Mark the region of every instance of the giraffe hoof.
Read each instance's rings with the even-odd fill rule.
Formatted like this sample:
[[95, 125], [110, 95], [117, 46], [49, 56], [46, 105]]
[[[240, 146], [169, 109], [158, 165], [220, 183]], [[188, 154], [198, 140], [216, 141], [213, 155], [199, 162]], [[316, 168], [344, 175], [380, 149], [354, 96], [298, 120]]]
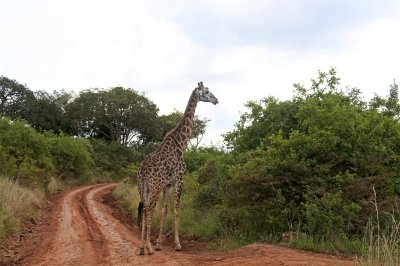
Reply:
[[182, 251], [182, 247], [180, 245], [179, 247], [175, 247], [175, 251]]
[[138, 255], [145, 255], [144, 248], [140, 248]]
[[156, 251], [160, 251], [161, 250], [161, 246], [158, 246], [158, 244], [155, 248]]
[[147, 247], [147, 254], [149, 255], [153, 255], [154, 253], [154, 251], [152, 247], [150, 246], [151, 247]]

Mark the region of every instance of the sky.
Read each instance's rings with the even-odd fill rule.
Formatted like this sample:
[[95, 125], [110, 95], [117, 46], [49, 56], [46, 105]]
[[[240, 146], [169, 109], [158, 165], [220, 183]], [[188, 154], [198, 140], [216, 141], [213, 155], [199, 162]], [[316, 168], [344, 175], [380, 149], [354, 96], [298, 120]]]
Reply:
[[42, 90], [50, 92], [61, 89], [77, 92], [91, 88], [129, 87], [146, 94], [160, 109], [159, 114], [168, 114], [176, 109], [183, 112], [192, 91], [200, 80], [219, 98], [219, 104], [199, 103], [196, 112], [199, 117], [210, 119], [202, 144], [222, 145], [223, 139], [222, 134], [232, 131], [241, 114], [246, 111], [244, 104], [248, 101], [273, 96], [282, 100], [292, 99], [294, 82], [310, 87], [310, 79], [317, 76], [318, 70], [328, 71], [330, 67], [335, 67], [341, 80], [341, 88], [355, 87], [361, 90], [365, 99], [369, 100], [376, 94], [386, 96], [394, 79], [400, 80], [400, 0], [206, 0], [200, 1], [168, 0], [0, 0], [0, 74], [24, 84], [33, 91]]

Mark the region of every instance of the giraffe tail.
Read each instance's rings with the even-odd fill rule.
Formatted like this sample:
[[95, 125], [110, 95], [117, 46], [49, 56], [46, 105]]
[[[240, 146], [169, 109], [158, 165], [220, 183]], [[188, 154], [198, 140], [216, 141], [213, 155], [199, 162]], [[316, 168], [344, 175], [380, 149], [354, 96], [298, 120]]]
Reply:
[[141, 200], [141, 202], [139, 202], [138, 209], [138, 224], [140, 225], [142, 221], [142, 216], [144, 204]]

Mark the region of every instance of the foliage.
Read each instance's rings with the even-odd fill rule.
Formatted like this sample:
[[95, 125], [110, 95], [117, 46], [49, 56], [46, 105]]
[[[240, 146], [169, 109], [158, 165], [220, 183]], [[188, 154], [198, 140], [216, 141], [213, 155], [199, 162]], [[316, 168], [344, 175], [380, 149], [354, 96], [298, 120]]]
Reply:
[[16, 81], [0, 75], [0, 115], [8, 117], [12, 119], [23, 119], [34, 128], [40, 131], [50, 130], [55, 132], [59, 132], [63, 130], [66, 125], [63, 123], [65, 106], [67, 105], [72, 97], [72, 95], [64, 91], [56, 92], [50, 94], [44, 91], [39, 91], [33, 92], [24, 85], [21, 84]]
[[86, 140], [81, 138], [73, 138], [62, 134], [58, 135], [48, 132], [40, 133], [21, 120], [12, 121], [4, 117], [0, 119], [0, 174], [6, 176], [24, 186], [35, 188], [40, 188], [50, 193], [49, 186], [53, 176], [64, 181], [75, 179], [87, 180], [90, 177], [93, 164], [91, 144]]
[[112, 173], [112, 175], [119, 177], [126, 176], [121, 172], [131, 164], [140, 162], [142, 158], [142, 153], [131, 147], [127, 147], [124, 145], [114, 141], [109, 142], [99, 139], [91, 139], [90, 142], [92, 149], [92, 154], [94, 162], [94, 167], [101, 172], [105, 172]]
[[296, 99], [288, 101], [281, 102], [277, 99], [273, 97], [267, 97], [258, 102], [253, 101], [249, 102], [245, 105], [250, 111], [242, 114], [239, 121], [235, 125], [236, 129], [224, 135], [227, 146], [235, 151], [239, 153], [249, 151], [255, 149], [262, 144], [268, 144], [268, 136], [281, 132], [284, 137], [287, 138], [292, 130], [298, 129], [298, 120], [296, 116], [300, 102]]
[[116, 87], [109, 90], [86, 90], [81, 92], [66, 108], [65, 118], [69, 123], [68, 133], [85, 137], [102, 138], [111, 141], [115, 141], [125, 145], [129, 144], [136, 138], [146, 142], [153, 141], [156, 137], [155, 132], [156, 126], [155, 119], [156, 121], [158, 109], [154, 103], [141, 94], [132, 89], [127, 89], [120, 87]]
[[55, 173], [58, 178], [63, 180], [72, 179], [84, 179], [89, 177], [92, 168], [93, 162], [90, 143], [85, 139], [79, 138], [72, 138], [63, 134], [57, 135], [50, 133], [46, 133], [45, 136], [49, 145], [49, 148], [52, 160], [55, 167]]
[[194, 172], [198, 170], [210, 159], [216, 157], [221, 157], [228, 156], [228, 154], [220, 148], [213, 146], [209, 146], [211, 147], [206, 147], [192, 148], [187, 150], [184, 155], [184, 159], [186, 164], [186, 171], [190, 173]]
[[33, 92], [29, 90], [26, 86], [21, 84], [16, 81], [0, 75], [0, 116], [7, 116], [13, 119], [21, 118], [25, 118], [29, 116], [32, 110], [34, 98]]
[[1, 162], [2, 166], [0, 170], [0, 174], [7, 176], [23, 185], [46, 188], [54, 169], [47, 141], [43, 135], [39, 134], [32, 128], [23, 121], [12, 121], [4, 117], [0, 119], [0, 150], [2, 159]]
[[27, 120], [30, 125], [39, 131], [52, 131], [56, 133], [61, 133], [64, 129], [65, 131], [64, 113], [65, 108], [71, 99], [72, 98], [72, 94], [62, 91], [58, 92], [56, 91], [51, 94], [44, 91], [36, 91], [34, 94], [35, 98], [31, 114], [23, 118]]
[[379, 110], [384, 114], [388, 116], [393, 118], [398, 119], [400, 118], [400, 107], [399, 103], [398, 86], [395, 80], [390, 86], [389, 94], [386, 99], [378, 95], [374, 95], [376, 96], [371, 100], [370, 105], [373, 108]]

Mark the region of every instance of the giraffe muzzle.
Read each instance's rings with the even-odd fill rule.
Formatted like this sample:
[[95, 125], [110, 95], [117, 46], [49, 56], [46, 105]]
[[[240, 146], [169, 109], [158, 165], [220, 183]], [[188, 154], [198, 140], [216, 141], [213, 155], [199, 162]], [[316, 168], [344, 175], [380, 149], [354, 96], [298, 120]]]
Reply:
[[218, 99], [215, 97], [212, 99], [212, 103], [215, 105], [219, 103]]

